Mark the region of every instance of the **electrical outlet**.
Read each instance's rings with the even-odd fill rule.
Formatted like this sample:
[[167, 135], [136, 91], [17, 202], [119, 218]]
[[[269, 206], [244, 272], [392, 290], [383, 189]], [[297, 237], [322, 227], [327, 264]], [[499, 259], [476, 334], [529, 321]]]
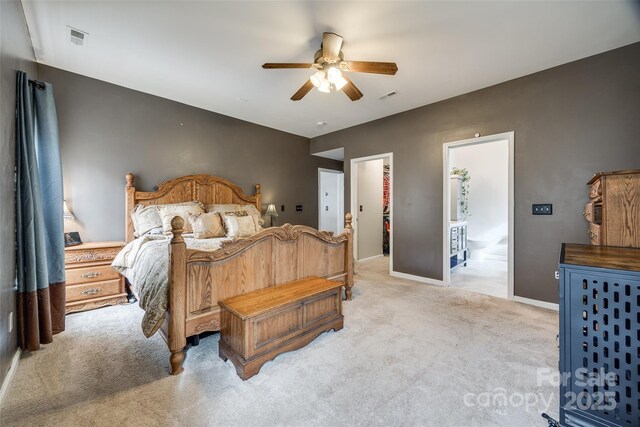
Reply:
[[284, 212], [285, 210], [285, 205], [281, 205], [281, 212]]
[[11, 333], [13, 329], [13, 312], [11, 312], [9, 313], [8, 326], [8, 332]]
[[532, 204], [532, 214], [535, 215], [552, 215], [552, 204]]
[[296, 211], [301, 212], [303, 209], [302, 205], [296, 205]]
[[559, 280], [559, 271], [555, 271], [555, 272], [554, 276], [556, 280]]

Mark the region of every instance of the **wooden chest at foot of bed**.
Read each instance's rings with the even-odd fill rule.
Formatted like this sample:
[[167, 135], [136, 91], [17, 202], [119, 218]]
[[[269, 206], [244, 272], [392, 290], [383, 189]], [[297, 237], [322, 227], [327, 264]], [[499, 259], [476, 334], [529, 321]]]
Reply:
[[124, 246], [124, 242], [117, 241], [113, 242], [93, 242], [65, 248], [66, 301], [65, 313], [89, 310], [106, 306], [127, 303], [127, 295], [125, 291], [124, 277], [111, 267], [111, 263], [117, 254]]
[[296, 350], [305, 346], [322, 333], [333, 329], [337, 331], [343, 327], [342, 303], [342, 283], [316, 277], [309, 277], [303, 279], [241, 295], [220, 302], [221, 312], [221, 335], [219, 347], [219, 356], [225, 361], [230, 359], [236, 367], [237, 374], [244, 380], [256, 375], [264, 363], [285, 352]]

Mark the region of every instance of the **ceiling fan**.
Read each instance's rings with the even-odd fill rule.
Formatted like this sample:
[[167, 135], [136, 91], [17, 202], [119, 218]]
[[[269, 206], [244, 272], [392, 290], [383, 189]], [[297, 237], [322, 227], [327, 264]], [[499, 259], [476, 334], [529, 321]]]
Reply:
[[364, 95], [347, 76], [344, 72], [360, 72], [378, 74], [395, 75], [398, 69], [396, 63], [389, 62], [345, 61], [342, 49], [343, 37], [334, 33], [324, 32], [321, 47], [314, 55], [314, 63], [264, 63], [261, 68], [269, 69], [313, 68], [317, 70], [290, 99], [294, 101], [299, 101], [314, 87], [323, 92], [328, 93], [333, 90], [337, 91], [341, 90], [353, 101], [359, 100]]

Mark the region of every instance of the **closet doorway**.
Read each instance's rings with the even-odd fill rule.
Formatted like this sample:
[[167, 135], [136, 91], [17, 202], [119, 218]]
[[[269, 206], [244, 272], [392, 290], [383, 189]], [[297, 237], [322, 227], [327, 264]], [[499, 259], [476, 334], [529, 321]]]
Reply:
[[443, 163], [443, 278], [444, 285], [509, 299], [513, 298], [513, 277], [514, 189], [514, 132], [500, 134], [453, 142], [444, 144]]
[[[350, 161], [351, 180], [351, 211], [354, 218], [354, 258], [360, 262], [381, 258], [375, 262], [388, 263], [389, 274], [393, 271], [393, 227], [392, 210], [393, 202], [393, 153], [387, 153], [354, 159]], [[386, 264], [383, 269], [387, 270]]]

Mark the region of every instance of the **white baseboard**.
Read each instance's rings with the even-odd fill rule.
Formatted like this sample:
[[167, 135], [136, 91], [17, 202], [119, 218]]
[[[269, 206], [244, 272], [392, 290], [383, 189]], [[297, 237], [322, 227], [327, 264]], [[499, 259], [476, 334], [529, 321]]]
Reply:
[[17, 370], [21, 355], [21, 351], [18, 347], [12, 359], [11, 365], [9, 370], [0, 389], [0, 411], [1, 411], [6, 397], [14, 377]]
[[419, 282], [429, 284], [440, 286], [444, 286], [444, 282], [442, 280], [438, 280], [409, 274], [395, 271], [390, 271], [390, 275], [394, 277], [410, 280]]
[[380, 255], [376, 255], [362, 259], [360, 259], [356, 262], [363, 262], [371, 260], [377, 258], [379, 258], [384, 256], [384, 254], [378, 254]]
[[513, 301], [531, 305], [539, 307], [553, 310], [558, 311], [559, 309], [559, 305], [555, 303], [551, 303], [527, 298], [518, 296], [513, 296]]

